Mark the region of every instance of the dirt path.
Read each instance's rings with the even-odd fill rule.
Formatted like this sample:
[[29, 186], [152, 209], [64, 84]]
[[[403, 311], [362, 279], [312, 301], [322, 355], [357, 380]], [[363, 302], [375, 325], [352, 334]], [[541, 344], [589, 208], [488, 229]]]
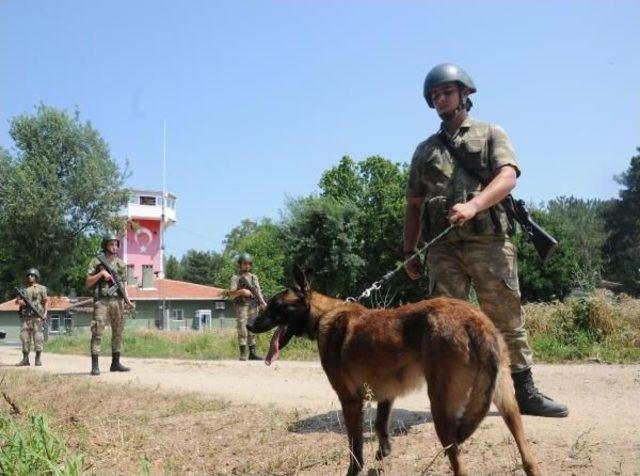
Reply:
[[[537, 447], [543, 467], [561, 469], [563, 474], [640, 474], [640, 365], [573, 364], [569, 365], [537, 365], [535, 375], [540, 389], [570, 405], [571, 415], [565, 419], [524, 418], [527, 434]], [[128, 373], [108, 373], [109, 357], [101, 358], [103, 374], [97, 378], [88, 376], [90, 361], [88, 357], [52, 354], [43, 354], [44, 367], [24, 369], [30, 372], [46, 372], [78, 378], [94, 379], [107, 383], [131, 383], [169, 391], [196, 392], [225, 399], [235, 403], [271, 405], [289, 410], [295, 408], [303, 415], [331, 414], [340, 407], [318, 362], [279, 362], [268, 368], [262, 362], [210, 361], [192, 361], [124, 358], [124, 363], [134, 369]], [[424, 389], [398, 400], [392, 417], [401, 425], [407, 423], [399, 421], [409, 415], [422, 420], [418, 424], [429, 423], [427, 394]], [[489, 417], [474, 438], [489, 441], [502, 442], [508, 434], [499, 418]], [[19, 360], [19, 349], [3, 346], [0, 350], [0, 363], [10, 365]]]

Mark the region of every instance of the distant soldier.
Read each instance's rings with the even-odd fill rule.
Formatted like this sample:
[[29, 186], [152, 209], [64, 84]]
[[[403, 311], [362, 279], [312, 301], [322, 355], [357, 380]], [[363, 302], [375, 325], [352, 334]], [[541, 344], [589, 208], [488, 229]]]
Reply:
[[40, 274], [37, 269], [32, 268], [27, 271], [26, 278], [26, 287], [22, 292], [27, 300], [33, 305], [38, 312], [35, 312], [24, 300], [19, 297], [15, 301], [19, 308], [19, 313], [21, 320], [21, 329], [20, 336], [22, 344], [22, 350], [23, 358], [16, 366], [30, 366], [29, 356], [30, 348], [32, 340], [35, 350], [35, 366], [42, 366], [41, 355], [43, 349], [44, 337], [43, 328], [47, 314], [48, 306], [47, 288], [39, 283], [40, 279]]
[[[427, 258], [431, 296], [443, 295], [468, 300], [471, 285], [475, 290], [480, 306], [502, 333], [509, 348], [512, 377], [521, 414], [563, 418], [568, 415], [568, 408], [541, 393], [535, 386], [531, 370], [533, 360], [522, 313], [518, 278], [516, 248], [509, 238], [514, 232], [513, 223], [509, 221], [501, 202], [515, 186], [520, 170], [513, 147], [504, 130], [497, 125], [474, 120], [468, 114], [472, 104], [468, 96], [477, 91], [474, 82], [463, 69], [450, 63], [435, 66], [428, 74], [424, 84], [424, 96], [429, 107], [434, 109], [442, 120], [440, 130], [418, 145], [412, 160], [406, 195], [407, 200], [404, 233], [404, 256], [413, 255], [419, 238], [430, 240], [452, 224], [458, 225], [445, 239], [430, 249]], [[406, 266], [408, 275], [415, 280], [423, 270], [420, 261], [414, 258]]]
[[[103, 330], [106, 324], [111, 325], [112, 335], [112, 360], [110, 371], [125, 372], [131, 370], [120, 363], [120, 354], [124, 325], [124, 307], [131, 308], [127, 303], [126, 288], [124, 288], [125, 297], [114, 293], [109, 294], [109, 290], [114, 284], [112, 277], [105, 267], [97, 257], [90, 262], [86, 282], [86, 286], [93, 291], [94, 303], [94, 313], [91, 328], [92, 335], [91, 340], [91, 356], [92, 362], [91, 375], [100, 375], [99, 360]], [[119, 239], [113, 233], [103, 236], [102, 245], [102, 250], [108, 264], [115, 272], [121, 281], [125, 283], [126, 265], [117, 255], [120, 243]]]
[[[239, 341], [240, 356], [240, 360], [260, 360], [264, 359], [256, 354], [255, 341], [255, 336], [247, 330], [247, 324], [249, 320], [256, 317], [258, 307], [263, 308], [267, 306], [263, 296], [257, 276], [251, 272], [252, 264], [252, 258], [248, 253], [243, 253], [237, 259], [237, 263], [239, 270], [238, 274], [234, 275], [231, 280], [230, 292], [235, 301], [238, 337]], [[247, 342], [249, 345], [249, 352], [247, 356]]]

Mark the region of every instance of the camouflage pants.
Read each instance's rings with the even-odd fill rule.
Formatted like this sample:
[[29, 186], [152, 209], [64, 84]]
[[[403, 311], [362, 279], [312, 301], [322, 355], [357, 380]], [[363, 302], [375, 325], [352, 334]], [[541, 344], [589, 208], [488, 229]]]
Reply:
[[21, 317], [22, 322], [21, 326], [20, 337], [22, 344], [22, 348], [23, 352], [30, 352], [31, 342], [33, 339], [34, 349], [36, 351], [42, 351], [43, 349], [44, 338], [43, 327], [43, 320], [38, 317]]
[[238, 304], [236, 307], [236, 320], [239, 345], [247, 346], [247, 342], [251, 346], [255, 345], [255, 336], [248, 331], [246, 327], [250, 319], [253, 319], [256, 315], [256, 310], [255, 306], [248, 304]]
[[533, 365], [532, 352], [528, 342], [521, 303], [517, 267], [517, 253], [514, 245], [507, 240], [486, 238], [470, 241], [445, 242], [429, 250], [427, 260], [430, 282], [430, 295], [435, 296], [442, 295], [467, 300], [472, 285], [475, 291], [481, 308], [490, 318], [503, 335], [508, 346], [510, 355], [512, 372], [522, 372]]
[[92, 335], [91, 340], [91, 353], [100, 354], [102, 338], [102, 336], [106, 324], [110, 325], [112, 332], [112, 352], [120, 352], [121, 345], [124, 326], [124, 307], [121, 299], [101, 299], [94, 302], [94, 313], [91, 328]]

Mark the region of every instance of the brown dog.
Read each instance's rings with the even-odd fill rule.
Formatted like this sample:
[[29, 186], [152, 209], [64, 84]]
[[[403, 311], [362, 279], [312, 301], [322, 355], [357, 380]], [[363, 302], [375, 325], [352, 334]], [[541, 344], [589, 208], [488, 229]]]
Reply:
[[266, 360], [270, 364], [294, 335], [317, 339], [322, 366], [341, 403], [351, 452], [348, 475], [356, 475], [363, 466], [362, 448], [363, 442], [362, 412], [365, 386], [370, 387], [378, 404], [375, 427], [379, 442], [378, 459], [388, 456], [391, 450], [388, 428], [389, 415], [395, 398], [421, 386], [426, 379], [433, 420], [438, 438], [447, 451], [455, 475], [466, 474], [459, 458], [459, 445], [472, 434], [486, 415], [493, 400], [515, 440], [521, 454], [524, 471], [529, 475], [540, 475], [539, 468], [526, 440], [510, 377], [508, 357], [503, 339], [489, 319], [478, 309], [463, 301], [445, 298], [431, 299], [389, 310], [371, 310], [359, 304], [328, 297], [311, 290], [306, 274], [296, 267], [294, 271], [294, 284], [270, 299], [267, 307], [248, 328], [251, 332], [260, 333], [276, 328]]

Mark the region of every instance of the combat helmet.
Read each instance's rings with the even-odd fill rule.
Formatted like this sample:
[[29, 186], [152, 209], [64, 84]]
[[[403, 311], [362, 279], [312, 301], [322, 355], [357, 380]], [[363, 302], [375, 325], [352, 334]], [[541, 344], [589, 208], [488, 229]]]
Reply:
[[459, 87], [467, 88], [471, 90], [471, 93], [475, 93], [477, 90], [473, 81], [469, 75], [460, 67], [454, 64], [445, 63], [433, 67], [426, 76], [424, 83], [423, 95], [430, 108], [435, 108], [431, 99], [431, 91], [438, 85], [448, 82], [457, 82]]
[[240, 253], [236, 258], [236, 264], [240, 266], [242, 262], [247, 262], [251, 264], [253, 264], [253, 260], [251, 255], [248, 253]]
[[116, 241], [120, 246], [120, 240], [118, 236], [114, 233], [110, 232], [103, 235], [101, 245], [101, 249], [106, 252], [106, 248], [107, 244], [111, 241]]
[[31, 275], [35, 276], [38, 282], [39, 282], [41, 278], [39, 270], [35, 268], [31, 268], [27, 270], [26, 275], [27, 276]]

